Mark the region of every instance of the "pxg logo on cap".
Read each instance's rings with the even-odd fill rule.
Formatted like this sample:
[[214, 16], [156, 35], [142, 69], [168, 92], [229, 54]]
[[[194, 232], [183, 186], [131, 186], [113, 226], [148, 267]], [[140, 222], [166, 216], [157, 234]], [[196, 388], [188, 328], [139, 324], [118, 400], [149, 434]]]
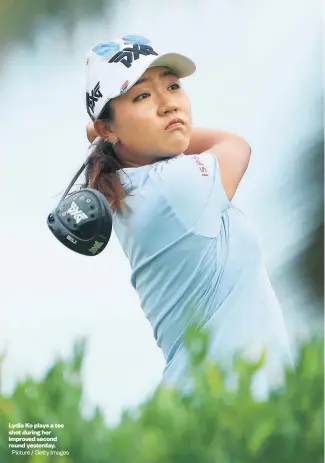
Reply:
[[127, 35], [122, 38], [124, 44], [112, 41], [100, 43], [94, 47], [93, 47], [92, 51], [99, 56], [108, 57], [116, 53], [122, 49], [124, 45], [132, 45], [136, 44], [141, 45], [146, 45], [150, 43], [149, 39], [145, 37], [136, 35]]
[[116, 42], [104, 42], [93, 47], [92, 51], [99, 56], [106, 58], [110, 58], [108, 63], [121, 63], [128, 68], [132, 66], [133, 61], [138, 59], [141, 55], [145, 56], [152, 55], [158, 55], [149, 44], [150, 40], [145, 37], [136, 35], [126, 35], [121, 39], [120, 43]]
[[133, 61], [138, 59], [141, 55], [145, 56], [152, 55], [158, 55], [149, 44], [151, 41], [145, 37], [137, 35], [127, 35], [116, 41], [104, 42], [100, 43], [92, 48], [92, 51], [99, 56], [105, 58], [110, 58], [108, 63], [121, 63], [128, 68], [132, 65]]
[[103, 95], [100, 90], [100, 82], [97, 82], [97, 83], [90, 93], [88, 92], [86, 92], [86, 104], [87, 108], [93, 112], [97, 101], [101, 98], [103, 97]]

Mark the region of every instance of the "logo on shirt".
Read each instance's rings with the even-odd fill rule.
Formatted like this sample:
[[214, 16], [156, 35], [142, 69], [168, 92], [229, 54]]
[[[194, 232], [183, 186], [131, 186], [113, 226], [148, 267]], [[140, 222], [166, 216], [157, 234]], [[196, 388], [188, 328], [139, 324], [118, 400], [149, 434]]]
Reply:
[[196, 163], [199, 167], [202, 176], [209, 176], [208, 171], [204, 165], [204, 164], [201, 160], [199, 156], [192, 156], [192, 159], [194, 159]]

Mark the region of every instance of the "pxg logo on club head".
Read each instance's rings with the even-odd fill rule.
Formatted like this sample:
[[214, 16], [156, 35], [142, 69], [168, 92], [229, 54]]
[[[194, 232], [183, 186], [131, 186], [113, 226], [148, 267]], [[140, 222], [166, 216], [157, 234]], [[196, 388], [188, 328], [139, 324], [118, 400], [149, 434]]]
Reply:
[[70, 249], [80, 254], [91, 256], [97, 255], [104, 250], [110, 238], [112, 229], [112, 217], [105, 197], [98, 191], [90, 188], [86, 188], [70, 195], [60, 202], [56, 209], [48, 216], [47, 223], [49, 228], [55, 237], [63, 244]]

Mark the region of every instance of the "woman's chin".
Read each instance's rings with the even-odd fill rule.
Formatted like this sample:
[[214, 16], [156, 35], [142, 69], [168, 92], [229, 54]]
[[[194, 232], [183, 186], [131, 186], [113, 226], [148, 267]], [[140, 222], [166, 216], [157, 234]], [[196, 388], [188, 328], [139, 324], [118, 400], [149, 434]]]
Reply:
[[185, 137], [181, 137], [183, 138], [173, 140], [173, 143], [169, 142], [167, 146], [166, 145], [166, 149], [168, 145], [168, 152], [175, 155], [178, 154], [182, 154], [187, 148], [189, 144], [189, 140], [186, 138], [185, 140]]

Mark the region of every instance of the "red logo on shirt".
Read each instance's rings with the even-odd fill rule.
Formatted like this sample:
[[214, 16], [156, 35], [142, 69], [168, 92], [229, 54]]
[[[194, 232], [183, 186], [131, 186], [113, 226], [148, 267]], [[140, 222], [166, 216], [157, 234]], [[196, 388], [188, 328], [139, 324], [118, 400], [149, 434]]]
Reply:
[[204, 165], [200, 159], [200, 157], [198, 156], [193, 156], [193, 158], [198, 166], [199, 166], [200, 171], [202, 176], [209, 176], [208, 171], [204, 166]]

